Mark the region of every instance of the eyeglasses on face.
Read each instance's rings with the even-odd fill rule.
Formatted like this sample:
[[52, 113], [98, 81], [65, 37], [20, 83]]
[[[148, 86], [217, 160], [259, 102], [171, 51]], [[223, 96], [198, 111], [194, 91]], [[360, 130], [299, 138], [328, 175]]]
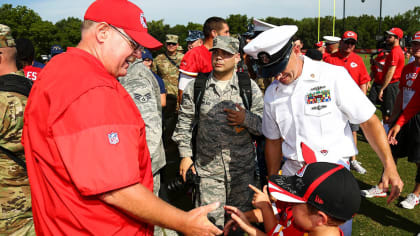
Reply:
[[347, 40], [343, 42], [346, 44], [352, 45], [356, 45], [356, 41], [352, 40]]
[[119, 30], [118, 28], [110, 24], [108, 24], [111, 28], [115, 30], [121, 35], [122, 35], [122, 37], [129, 41], [130, 47], [134, 50], [144, 49], [143, 48], [143, 47], [132, 39], [132, 38], [127, 35]]
[[178, 44], [175, 43], [170, 42], [166, 43], [168, 46], [176, 46]]

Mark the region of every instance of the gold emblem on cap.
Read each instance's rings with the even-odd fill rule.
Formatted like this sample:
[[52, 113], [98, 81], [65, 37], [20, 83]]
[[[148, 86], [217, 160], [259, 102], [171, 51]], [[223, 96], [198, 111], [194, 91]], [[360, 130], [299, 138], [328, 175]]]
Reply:
[[310, 77], [313, 78], [316, 76], [313, 74], [311, 74]]

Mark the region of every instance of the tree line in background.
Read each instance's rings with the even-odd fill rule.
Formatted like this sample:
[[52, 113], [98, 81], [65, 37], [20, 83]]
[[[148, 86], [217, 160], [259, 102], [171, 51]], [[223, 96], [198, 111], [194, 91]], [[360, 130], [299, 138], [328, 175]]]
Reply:
[[[18, 6], [14, 7], [10, 4], [3, 4], [0, 9], [0, 23], [7, 25], [12, 28], [12, 35], [16, 38], [29, 38], [34, 44], [37, 59], [43, 54], [49, 54], [51, 46], [55, 44], [59, 44], [64, 48], [71, 46], [76, 46], [80, 39], [80, 29], [82, 21], [74, 17], [69, 17], [54, 23], [44, 20], [34, 11], [24, 6]], [[336, 19], [335, 24], [335, 35], [339, 36], [345, 31], [350, 30], [355, 31], [358, 35], [358, 41], [357, 48], [371, 49], [376, 48], [377, 43], [376, 38], [377, 35], [383, 35], [383, 31], [390, 29], [392, 27], [397, 27], [401, 28], [406, 36], [411, 36], [416, 32], [420, 30], [420, 5], [407, 12], [393, 16], [387, 16], [382, 19], [381, 32], [378, 32], [379, 26], [379, 17], [364, 15], [356, 17], [350, 16], [345, 18], [345, 25], [343, 29], [343, 19]], [[318, 42], [318, 18], [305, 18], [298, 20], [287, 18], [270, 17], [260, 20], [276, 25], [281, 25], [290, 24], [297, 25], [299, 29], [297, 36], [303, 40], [304, 44], [304, 48], [312, 48], [314, 43]], [[176, 25], [172, 27], [162, 19], [155, 21], [148, 21], [148, 32], [160, 41], [164, 42], [166, 34], [174, 34], [178, 35], [180, 44], [185, 50], [186, 46], [185, 40], [189, 30], [202, 30], [202, 25], [204, 22], [196, 23], [190, 22], [186, 25]], [[248, 24], [252, 22], [253, 18], [249, 18], [247, 15], [235, 14], [231, 14], [226, 19], [229, 25], [231, 34], [241, 34], [247, 31]], [[332, 35], [333, 16], [327, 16], [320, 19], [320, 37], [327, 35]]]

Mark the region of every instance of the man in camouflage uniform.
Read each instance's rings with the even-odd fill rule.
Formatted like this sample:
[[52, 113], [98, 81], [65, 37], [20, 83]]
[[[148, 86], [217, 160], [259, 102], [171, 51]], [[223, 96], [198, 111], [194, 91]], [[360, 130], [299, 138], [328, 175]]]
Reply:
[[[167, 164], [165, 168], [162, 172], [162, 183], [169, 183], [175, 178], [178, 171], [179, 161], [179, 154], [177, 146], [171, 139], [173, 133], [175, 128], [178, 117], [177, 110], [178, 102], [177, 104], [178, 88], [179, 66], [184, 55], [178, 52], [177, 53], [178, 39], [177, 35], [168, 34], [165, 41], [166, 51], [155, 58], [153, 63], [152, 70], [163, 79], [167, 93], [166, 102], [166, 106], [163, 110], [163, 139]], [[175, 205], [178, 197], [170, 193], [166, 193], [166, 187], [162, 186], [163, 190], [162, 198]]]
[[[166, 164], [162, 138], [162, 113], [160, 91], [158, 83], [156, 79], [148, 67], [142, 63], [141, 52], [136, 51], [134, 55], [137, 59], [130, 65], [127, 71], [127, 75], [119, 78], [120, 83], [127, 91], [133, 99], [140, 112], [146, 126], [146, 139], [152, 162], [152, 170], [154, 186], [153, 191], [156, 196], [159, 196], [160, 184], [160, 171]], [[168, 235], [177, 235], [175, 231], [165, 229], [155, 226], [154, 236]]]
[[[6, 152], [10, 151], [21, 163], [25, 162], [24, 150], [21, 141], [24, 109], [26, 105], [28, 95], [32, 84], [23, 76], [23, 72], [17, 70], [16, 63], [16, 52], [15, 42], [11, 35], [9, 26], [0, 24], [0, 126], [0, 182], [1, 186], [0, 191], [0, 235], [35, 235], [32, 216], [31, 205], [31, 198], [28, 177], [25, 168], [13, 160]], [[15, 92], [9, 87], [4, 85], [6, 80], [14, 80], [25, 88], [26, 95]]]
[[167, 34], [165, 44], [166, 48], [166, 52], [158, 55], [154, 60], [153, 71], [157, 74], [164, 80], [166, 88], [168, 95], [173, 95], [176, 97], [178, 94], [178, 84], [179, 70], [179, 66], [184, 55], [176, 50], [179, 45], [178, 42], [178, 36], [171, 34]]
[[[200, 177], [199, 192], [196, 205], [203, 205], [215, 201], [220, 201], [222, 205], [233, 205], [244, 211], [252, 209], [251, 205], [253, 194], [247, 184], [254, 184], [255, 150], [251, 135], [261, 135], [263, 104], [262, 94], [256, 83], [251, 80], [252, 104], [250, 110], [245, 110], [242, 99], [240, 95], [238, 77], [235, 71], [236, 64], [240, 61], [239, 48], [239, 41], [233, 37], [225, 36], [217, 36], [213, 42], [212, 55], [212, 61], [213, 69], [206, 83], [204, 96], [201, 103], [196, 140], [196, 152], [193, 170]], [[173, 138], [178, 145], [182, 159], [180, 167], [180, 174], [185, 178], [185, 173], [192, 164], [192, 126], [194, 122], [195, 107], [194, 100], [194, 83], [190, 82], [184, 91], [178, 122]], [[214, 219], [218, 227], [223, 227], [225, 220], [224, 211], [222, 206], [208, 215]]]

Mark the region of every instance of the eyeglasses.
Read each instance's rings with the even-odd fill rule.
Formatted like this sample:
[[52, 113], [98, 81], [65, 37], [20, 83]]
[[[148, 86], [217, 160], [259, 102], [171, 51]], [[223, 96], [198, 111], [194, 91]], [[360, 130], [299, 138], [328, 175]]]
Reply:
[[167, 46], [176, 46], [178, 44], [176, 43], [169, 42], [165, 44], [169, 45]]
[[129, 41], [130, 47], [134, 50], [143, 49], [143, 47], [136, 42], [127, 35], [119, 30], [118, 28], [110, 24], [108, 24], [111, 28], [115, 30], [123, 36], [123, 38], [124, 38]]
[[151, 61], [153, 60], [149, 58], [145, 58], [145, 59], [142, 60], [144, 61]]

